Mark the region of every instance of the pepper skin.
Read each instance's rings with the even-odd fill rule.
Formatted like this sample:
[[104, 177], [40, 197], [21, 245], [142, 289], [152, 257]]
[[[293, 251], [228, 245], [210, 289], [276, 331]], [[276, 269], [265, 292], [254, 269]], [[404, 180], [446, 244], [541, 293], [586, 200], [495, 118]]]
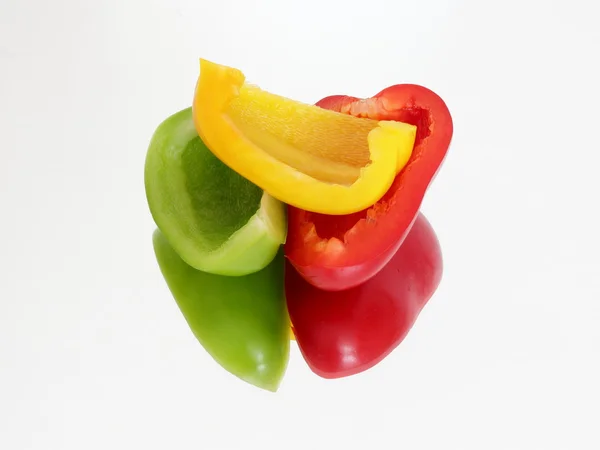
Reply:
[[184, 262], [173, 249], [163, 234], [158, 229], [153, 236], [154, 249], [160, 269], [175, 300], [194, 335], [210, 355], [226, 370], [243, 380], [260, 388], [273, 392], [277, 390], [287, 368], [290, 342], [290, 323], [284, 296], [283, 279], [284, 262], [283, 253], [279, 252], [271, 263], [264, 269], [246, 276], [232, 277], [210, 274], [195, 270]]
[[236, 69], [202, 60], [193, 105], [194, 122], [199, 135], [213, 153], [228, 166], [278, 200], [307, 210], [328, 214], [345, 214], [354, 213], [372, 205], [385, 194], [397, 174], [409, 159], [414, 146], [416, 127], [399, 121], [382, 121], [356, 117], [297, 102], [262, 90], [246, 83], [243, 73]]
[[155, 222], [173, 247], [186, 263], [199, 270], [220, 275], [241, 276], [261, 270], [272, 261], [286, 237], [286, 206], [229, 168], [213, 155], [198, 136], [192, 120], [192, 108], [187, 108], [170, 116], [159, 125], [152, 138], [147, 153], [144, 172], [145, 190], [150, 211]]
[[337, 378], [349, 376], [369, 369], [378, 363], [400, 344], [414, 324], [419, 314], [439, 285], [443, 271], [441, 250], [434, 231], [424, 216], [420, 213], [402, 245], [385, 267], [374, 277], [357, 287], [343, 291], [326, 291], [316, 288], [304, 280], [290, 263], [286, 263], [285, 286], [288, 308], [297, 343], [304, 358], [313, 372], [324, 378]]
[[288, 205], [288, 234], [285, 247], [286, 257], [306, 280], [317, 287], [327, 290], [344, 290], [361, 284], [379, 272], [396, 252], [409, 232], [420, 208], [424, 196], [445, 158], [453, 133], [453, 122], [449, 111], [443, 100], [431, 90], [418, 85], [400, 84], [385, 89], [373, 97], [367, 99], [338, 95], [325, 98], [316, 104], [321, 107], [360, 117], [367, 117], [379, 120], [396, 120], [418, 126], [415, 145], [408, 163], [398, 174], [389, 190], [376, 204], [355, 214], [334, 216], [315, 213]]

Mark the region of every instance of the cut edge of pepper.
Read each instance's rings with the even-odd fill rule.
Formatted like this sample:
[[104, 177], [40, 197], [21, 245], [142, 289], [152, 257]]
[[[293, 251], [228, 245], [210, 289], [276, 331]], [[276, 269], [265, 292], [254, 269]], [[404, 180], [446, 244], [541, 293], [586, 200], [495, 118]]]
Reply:
[[[359, 168], [360, 175], [351, 185], [323, 182], [272, 156], [238, 133], [234, 123], [228, 123], [226, 111], [228, 103], [237, 96], [245, 82], [245, 75], [239, 70], [200, 59], [200, 69], [194, 101], [194, 121], [198, 134], [213, 153], [237, 172], [283, 202], [308, 211], [332, 215], [352, 214], [375, 204], [391, 186], [396, 175], [403, 168], [413, 152], [417, 129], [414, 125], [397, 121], [378, 121], [376, 127], [370, 130], [367, 136], [370, 162]], [[204, 107], [205, 103], [211, 105], [209, 109], [219, 113], [224, 124], [219, 131], [204, 123], [209, 115]], [[214, 89], [207, 89], [207, 84], [215, 83], [225, 86], [220, 94]], [[288, 192], [290, 181], [294, 184], [293, 195]], [[320, 108], [333, 114], [350, 115]], [[314, 190], [327, 191], [318, 196]], [[202, 74], [206, 69], [208, 81]], [[318, 107], [313, 104], [306, 107]], [[248, 151], [248, 146], [254, 151]], [[227, 147], [227, 152], [221, 151]]]
[[[403, 84], [390, 86], [371, 98], [360, 98], [342, 95], [335, 95], [323, 98], [315, 104], [324, 109], [336, 111], [345, 114], [387, 122], [411, 124], [417, 131], [412, 151], [403, 162], [399, 161], [399, 169], [394, 181], [388, 190], [379, 200], [369, 207], [355, 213], [363, 216], [356, 218], [355, 222], [340, 235], [322, 234], [310, 216], [320, 213], [312, 211], [305, 211], [308, 216], [302, 227], [303, 242], [312, 247], [315, 257], [327, 266], [335, 267], [342, 249], [345, 254], [350, 242], [364, 228], [376, 229], [377, 219], [383, 210], [384, 214], [396, 200], [397, 189], [392, 190], [395, 185], [403, 181], [405, 174], [411, 171], [411, 166], [421, 159], [436, 125], [442, 124], [442, 131], [435, 139], [441, 141], [440, 148], [444, 148], [443, 156], [437, 164], [432, 177], [428, 180], [428, 186], [432, 182], [444, 159], [449, 147], [452, 135], [452, 117], [443, 99], [433, 91], [420, 85]], [[415, 88], [422, 92], [423, 98], [415, 99], [414, 94], [410, 95], [401, 103], [397, 103], [383, 95], [388, 91], [398, 89]], [[298, 261], [299, 266], [304, 266]]]
[[[236, 231], [218, 248], [206, 255], [205, 264], [213, 267], [212, 273], [231, 276], [243, 276], [263, 269], [274, 259], [281, 245], [285, 243], [287, 235], [287, 216], [285, 204], [263, 191], [259, 209], [246, 223]], [[248, 264], [245, 260], [251, 255], [253, 260], [256, 256], [255, 247], [265, 247], [269, 249], [263, 252], [261, 263], [256, 265], [250, 273], [246, 268]], [[262, 246], [265, 242], [270, 245]]]

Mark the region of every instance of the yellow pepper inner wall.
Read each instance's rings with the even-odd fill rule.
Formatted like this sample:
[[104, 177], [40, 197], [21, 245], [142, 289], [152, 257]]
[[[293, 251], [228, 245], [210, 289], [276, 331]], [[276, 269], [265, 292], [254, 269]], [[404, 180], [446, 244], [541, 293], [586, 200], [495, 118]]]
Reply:
[[370, 163], [370, 157], [368, 137], [369, 132], [378, 126], [378, 122], [370, 119], [358, 119], [351, 116], [322, 109], [301, 103], [264, 91], [252, 85], [243, 85], [240, 89], [239, 95], [231, 100], [225, 109], [225, 116], [231, 124], [237, 128], [242, 136], [267, 154], [307, 175], [321, 181], [351, 186], [360, 176], [360, 169]]
[[239, 70], [201, 60], [199, 76], [194, 97], [193, 114], [196, 130], [209, 149], [228, 166], [280, 201], [308, 211], [336, 215], [353, 213], [371, 206], [385, 194], [398, 172], [411, 154], [416, 134], [416, 127], [402, 123], [359, 118], [309, 105], [267, 92], [245, 82], [245, 76]]

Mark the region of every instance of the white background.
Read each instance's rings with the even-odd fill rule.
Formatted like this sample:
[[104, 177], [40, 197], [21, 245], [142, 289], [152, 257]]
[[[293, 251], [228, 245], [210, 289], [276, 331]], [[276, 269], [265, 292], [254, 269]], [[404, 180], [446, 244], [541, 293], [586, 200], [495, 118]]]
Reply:
[[[458, 449], [600, 449], [600, 233], [598, 173], [600, 94], [598, 11], [594, 1], [384, 1], [68, 0], [0, 0], [0, 448], [4, 450], [131, 449]], [[335, 92], [367, 97], [396, 82], [415, 82], [432, 88], [446, 100], [455, 118], [455, 135], [450, 153], [423, 206], [442, 243], [445, 260], [444, 282], [401, 347], [375, 369], [351, 378], [327, 382], [312, 374], [293, 345], [287, 374], [278, 394], [263, 392], [241, 382], [216, 365], [193, 338], [159, 274], [151, 244], [152, 224], [143, 189], [143, 164], [148, 141], [159, 121], [191, 103], [200, 56], [240, 68], [262, 88], [310, 103]]]

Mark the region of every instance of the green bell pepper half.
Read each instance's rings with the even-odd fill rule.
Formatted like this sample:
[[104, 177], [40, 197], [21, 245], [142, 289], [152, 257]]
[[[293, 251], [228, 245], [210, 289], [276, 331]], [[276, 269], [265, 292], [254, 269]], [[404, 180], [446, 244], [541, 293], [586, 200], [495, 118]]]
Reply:
[[243, 380], [255, 386], [273, 392], [277, 391], [288, 365], [290, 342], [289, 334], [290, 324], [284, 295], [284, 255], [281, 247], [268, 267], [247, 276], [231, 277], [212, 274], [196, 270], [184, 262], [174, 250], [160, 229], [153, 233], [153, 244], [159, 267], [174, 298], [189, 326], [197, 339], [210, 355], [226, 370]]
[[198, 135], [193, 122], [191, 107], [170, 116], [159, 125], [151, 139], [146, 157], [144, 173], [146, 195], [150, 211], [156, 224], [183, 260], [196, 269], [211, 273], [232, 276], [241, 276], [261, 270], [271, 262], [286, 239], [287, 229], [286, 206], [225, 165], [207, 148]]

